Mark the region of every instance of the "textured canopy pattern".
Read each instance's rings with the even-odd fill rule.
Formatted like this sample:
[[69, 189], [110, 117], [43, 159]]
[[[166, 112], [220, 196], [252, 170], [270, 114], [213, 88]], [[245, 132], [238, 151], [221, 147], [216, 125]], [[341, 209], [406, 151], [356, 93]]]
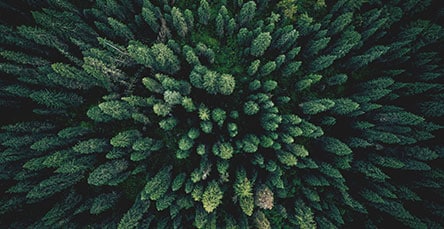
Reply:
[[34, 1], [2, 1], [0, 15], [0, 105], [2, 113], [0, 136], [0, 225], [10, 228], [309, 228], [363, 227], [376, 228], [388, 225], [417, 228], [439, 228], [444, 226], [444, 146], [441, 139], [444, 111], [443, 52], [444, 28], [438, 22], [444, 20], [444, 11], [437, 0], [388, 1], [368, 0], [311, 1], [307, 0], [255, 1], [229, 0], [102, 0], [90, 1], [56, 0]]

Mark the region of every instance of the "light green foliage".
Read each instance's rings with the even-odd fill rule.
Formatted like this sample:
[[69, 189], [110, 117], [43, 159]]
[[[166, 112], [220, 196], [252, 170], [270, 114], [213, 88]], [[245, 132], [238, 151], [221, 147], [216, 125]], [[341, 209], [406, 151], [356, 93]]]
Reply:
[[177, 105], [181, 103], [182, 99], [182, 97], [180, 93], [176, 91], [170, 91], [168, 90], [164, 92], [164, 98], [165, 102], [169, 105]]
[[179, 140], [178, 145], [179, 149], [182, 150], [187, 151], [185, 150], [190, 150], [193, 146], [193, 140], [187, 137], [183, 137]]
[[208, 185], [202, 195], [202, 200], [203, 208], [204, 208], [206, 212], [210, 213], [212, 212], [221, 204], [223, 196], [223, 193], [218, 184], [214, 181], [213, 181], [208, 184]]
[[205, 121], [211, 120], [210, 119], [210, 111], [207, 107], [203, 106], [200, 106], [198, 113], [199, 115], [200, 120]]
[[[80, 89], [89, 89], [99, 84], [97, 83], [99, 82], [94, 82], [94, 79], [85, 75], [82, 71], [74, 67], [61, 63], [56, 63], [51, 65], [51, 67], [58, 75], [52, 80], [63, 83], [66, 85], [73, 85], [69, 87], [71, 88]], [[64, 80], [60, 81], [61, 76], [64, 78]]]
[[163, 92], [161, 84], [155, 80], [149, 77], [144, 77], [142, 80], [142, 82], [147, 89], [152, 92], [158, 93], [162, 93]]
[[229, 95], [233, 93], [236, 85], [236, 82], [233, 76], [229, 74], [221, 74], [221, 75], [219, 78], [219, 87], [218, 91], [223, 95]]
[[103, 111], [103, 113], [108, 115], [116, 119], [121, 120], [127, 119], [131, 117], [131, 106], [129, 106], [127, 102], [121, 101], [109, 101], [101, 103], [97, 106]]
[[247, 70], [248, 75], [252, 76], [253, 75], [258, 71], [260, 64], [260, 60], [255, 60], [252, 62], [251, 63]]
[[128, 147], [133, 145], [134, 141], [141, 137], [141, 133], [137, 130], [130, 130], [122, 132], [121, 132], [114, 137], [110, 140], [110, 144], [115, 147]]
[[182, 97], [182, 101], [181, 104], [187, 112], [191, 112], [195, 110], [196, 108], [196, 107], [192, 99], [188, 97]]
[[218, 91], [218, 78], [219, 78], [217, 73], [213, 71], [207, 71], [202, 77], [202, 87], [210, 94], [216, 94]]
[[315, 222], [313, 213], [310, 207], [308, 207], [305, 203], [300, 200], [298, 200], [295, 205], [295, 215], [291, 217], [290, 218], [290, 222], [298, 226], [302, 229], [312, 229], [316, 228], [316, 222]]
[[246, 172], [243, 170], [241, 170], [236, 173], [236, 181], [234, 185], [234, 190], [235, 194], [238, 198], [240, 206], [242, 210], [246, 215], [250, 216], [253, 214], [254, 206], [253, 190], [253, 186], [251, 182], [249, 180], [246, 175]]
[[242, 142], [242, 147], [245, 152], [249, 153], [253, 153], [257, 151], [258, 150], [258, 146], [260, 142], [259, 138], [256, 136], [251, 134], [246, 136], [245, 137]]
[[106, 114], [97, 106], [92, 106], [87, 112], [87, 116], [91, 119], [98, 122], [107, 122], [113, 119], [112, 118], [112, 117]]
[[329, 137], [323, 137], [321, 140], [324, 150], [326, 150], [328, 152], [339, 155], [347, 155], [352, 153], [352, 151], [346, 144], [335, 138]]
[[214, 122], [218, 124], [218, 126], [222, 126], [226, 118], [226, 112], [223, 110], [219, 108], [217, 108], [212, 111], [212, 118]]
[[190, 81], [193, 86], [206, 90], [210, 94], [217, 94], [230, 95], [235, 90], [236, 82], [233, 76], [229, 74], [220, 74], [214, 71], [209, 70], [202, 66], [196, 66], [193, 70], [190, 75]]
[[269, 32], [266, 32], [259, 34], [253, 41], [251, 45], [251, 55], [258, 57], [263, 55], [264, 53], [270, 45], [271, 43], [272, 38]]
[[88, 57], [84, 57], [84, 62], [82, 66], [85, 71], [86, 72], [92, 76], [98, 81], [100, 82], [100, 85], [108, 90], [111, 90], [111, 87], [116, 83], [114, 82], [124, 78], [124, 73], [115, 66], [110, 63], [107, 63], [100, 59], [93, 57], [86, 56]]
[[209, 134], [210, 133], [213, 131], [213, 123], [209, 121], [204, 121], [200, 123], [201, 130], [205, 133]]
[[358, 109], [359, 109], [359, 104], [350, 99], [342, 98], [343, 99], [338, 99], [334, 100], [335, 106], [330, 110], [334, 113], [341, 115], [345, 115], [350, 113]]
[[214, 145], [212, 149], [214, 154], [217, 156], [221, 157], [223, 159], [227, 160], [231, 158], [233, 156], [234, 150], [233, 146], [230, 143], [226, 142], [224, 143], [218, 143]]
[[159, 127], [164, 130], [167, 131], [172, 130], [175, 126], [176, 128], [177, 123], [178, 123], [177, 119], [173, 118], [175, 117], [171, 117], [169, 118], [163, 119], [163, 120], [159, 122]]
[[114, 185], [113, 180], [114, 179], [120, 175], [122, 175], [124, 171], [128, 168], [128, 162], [125, 160], [115, 160], [108, 162], [99, 166], [90, 173], [88, 179], [88, 184], [94, 185], [96, 186], [100, 186], [108, 184], [110, 185]]
[[175, 200], [175, 196], [171, 194], [167, 194], [163, 196], [163, 197], [156, 201], [156, 208], [159, 212], [160, 211], [164, 210], [171, 206], [172, 202]]
[[153, 112], [157, 115], [163, 117], [167, 116], [170, 112], [171, 111], [171, 107], [166, 104], [162, 103], [155, 103], [153, 107]]
[[185, 37], [188, 31], [188, 27], [185, 19], [182, 13], [178, 8], [174, 7], [173, 7], [171, 11], [171, 13], [173, 24], [177, 32], [181, 37]]
[[297, 5], [295, 0], [282, 0], [278, 2], [277, 7], [281, 10], [283, 11], [283, 15], [287, 18], [293, 21], [294, 20], [296, 19], [296, 15], [295, 15], [298, 9], [298, 5]]
[[228, 125], [227, 126], [230, 137], [235, 137], [238, 133], [238, 128], [236, 124], [234, 123], [228, 123]]
[[74, 146], [72, 148], [75, 152], [79, 153], [84, 154], [98, 153], [105, 152], [109, 146], [107, 139], [94, 138], [94, 139], [85, 140], [78, 143]]
[[325, 111], [331, 108], [335, 105], [335, 102], [329, 99], [321, 99], [317, 100], [314, 100], [306, 102], [303, 103], [299, 105], [302, 109], [305, 114], [308, 114], [312, 115], [317, 114], [321, 112]]
[[254, 218], [254, 223], [256, 227], [256, 228], [261, 229], [271, 229], [271, 226], [269, 221], [265, 215], [262, 211], [259, 211], [255, 213]]
[[133, 150], [138, 151], [156, 151], [162, 148], [162, 142], [156, 140], [148, 137], [143, 138], [139, 139], [133, 143], [132, 148]]
[[141, 199], [144, 200], [148, 199], [153, 200], [157, 200], [161, 198], [167, 191], [169, 187], [171, 180], [171, 166], [167, 166], [167, 167], [162, 168], [155, 176], [149, 179], [144, 188], [141, 194]]
[[256, 102], [252, 101], [247, 101], [244, 105], [244, 113], [248, 115], [253, 115], [259, 112], [260, 107], [259, 106]]
[[135, 202], [123, 216], [120, 221], [117, 228], [120, 229], [124, 229], [131, 228], [131, 229], [135, 228], [139, 225], [139, 221], [143, 218], [143, 214], [147, 211], [150, 206], [150, 202], [147, 200], [143, 201], [138, 198], [136, 198]]
[[169, 47], [162, 43], [155, 44], [150, 48], [144, 45], [139, 42], [134, 41], [130, 41], [129, 45], [127, 49], [131, 57], [137, 62], [158, 71], [168, 73], [174, 73], [178, 71], [180, 67], [180, 63], [177, 57]]
[[297, 164], [297, 160], [296, 156], [291, 153], [284, 151], [279, 151], [278, 154], [278, 158], [281, 163], [287, 166], [295, 166]]
[[268, 80], [263, 83], [262, 87], [265, 92], [270, 92], [276, 89], [278, 85], [278, 83], [276, 81], [272, 80]]
[[311, 86], [316, 83], [320, 80], [321, 80], [322, 76], [318, 74], [311, 74], [309, 75], [308, 75], [301, 80], [296, 83], [295, 88], [297, 91], [301, 91], [310, 88], [310, 86]]

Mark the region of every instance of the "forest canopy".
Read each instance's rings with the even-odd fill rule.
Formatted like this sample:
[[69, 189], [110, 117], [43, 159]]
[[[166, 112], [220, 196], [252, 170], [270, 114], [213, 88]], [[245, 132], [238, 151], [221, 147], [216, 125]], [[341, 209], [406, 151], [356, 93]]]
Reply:
[[82, 0], [7, 0], [0, 3], [0, 107], [3, 115], [0, 124], [0, 227], [9, 228], [299, 228], [376, 228], [392, 226], [415, 228], [444, 228], [444, 145], [442, 141], [444, 120], [444, 89], [443, 72], [444, 10], [439, 0], [281, 0], [277, 1], [257, 0]]

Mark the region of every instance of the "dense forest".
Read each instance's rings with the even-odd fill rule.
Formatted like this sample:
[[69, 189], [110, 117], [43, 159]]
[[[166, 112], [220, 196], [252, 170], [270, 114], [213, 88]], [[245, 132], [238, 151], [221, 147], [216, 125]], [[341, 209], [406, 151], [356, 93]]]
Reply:
[[0, 109], [0, 228], [274, 228], [444, 228], [444, 84], [443, 73], [444, 9], [440, 0], [222, 0], [1, 0], [0, 5]]

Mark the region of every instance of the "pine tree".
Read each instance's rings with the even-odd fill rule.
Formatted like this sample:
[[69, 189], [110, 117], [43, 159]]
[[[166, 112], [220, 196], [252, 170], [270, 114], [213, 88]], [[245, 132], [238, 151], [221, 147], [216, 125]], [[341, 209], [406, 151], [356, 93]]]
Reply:
[[213, 181], [208, 184], [208, 185], [202, 195], [202, 199], [203, 207], [204, 208], [206, 212], [210, 213], [214, 211], [221, 203], [221, 200], [223, 196], [223, 193], [218, 184], [214, 181]]
[[210, 8], [208, 2], [205, 0], [201, 0], [200, 3], [198, 10], [198, 12], [199, 22], [204, 25], [207, 25], [210, 18]]
[[109, 185], [117, 185], [112, 181], [119, 175], [124, 175], [122, 174], [128, 167], [128, 162], [125, 160], [116, 160], [105, 163], [99, 166], [93, 171], [89, 174], [88, 181], [89, 184], [97, 186], [100, 186], [108, 184]]
[[319, 99], [321, 100], [317, 100], [305, 102], [301, 104], [300, 105], [300, 106], [305, 114], [311, 114], [311, 115], [319, 113], [327, 110], [331, 108], [335, 105], [335, 102], [331, 100], [327, 99]]
[[238, 19], [240, 26], [246, 25], [247, 24], [252, 20], [255, 14], [256, 10], [256, 3], [253, 1], [249, 1], [245, 3], [242, 6], [241, 10], [240, 10]]
[[269, 32], [263, 32], [265, 33], [260, 33], [253, 41], [251, 45], [251, 55], [258, 57], [263, 55], [264, 53], [270, 45], [271, 43], [272, 38]]
[[334, 61], [339, 57], [335, 55], [324, 55], [315, 59], [310, 65], [310, 71], [313, 72], [318, 72], [327, 68], [332, 65]]
[[182, 13], [178, 8], [174, 7], [173, 7], [171, 11], [172, 21], [173, 19], [173, 24], [177, 32], [181, 37], [185, 37], [188, 31], [188, 27], [185, 19]]
[[158, 173], [147, 182], [142, 193], [141, 194], [141, 199], [144, 200], [148, 199], [153, 200], [159, 200], [167, 191], [169, 187], [171, 180], [171, 169], [173, 169], [169, 166], [170, 167], [165, 167], [158, 171]]
[[241, 170], [237, 172], [236, 177], [236, 182], [234, 185], [234, 191], [239, 201], [239, 204], [242, 210], [246, 215], [250, 216], [253, 214], [254, 208], [254, 200], [252, 191], [253, 187], [251, 186], [253, 186], [246, 176], [246, 172], [243, 170]]
[[345, 13], [336, 18], [329, 26], [328, 35], [331, 36], [340, 32], [347, 26], [352, 22], [353, 18], [353, 14], [352, 12], [349, 12]]

